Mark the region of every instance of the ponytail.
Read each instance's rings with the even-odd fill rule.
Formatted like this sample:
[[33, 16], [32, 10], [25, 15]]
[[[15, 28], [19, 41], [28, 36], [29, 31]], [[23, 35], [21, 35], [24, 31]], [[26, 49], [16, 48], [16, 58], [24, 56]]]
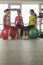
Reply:
[[38, 14], [34, 13], [34, 16], [37, 17], [37, 15]]

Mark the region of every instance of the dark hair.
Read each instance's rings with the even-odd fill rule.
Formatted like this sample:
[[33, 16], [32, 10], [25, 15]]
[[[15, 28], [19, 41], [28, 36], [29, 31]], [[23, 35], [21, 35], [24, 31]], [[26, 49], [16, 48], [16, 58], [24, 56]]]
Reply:
[[32, 11], [34, 14], [34, 10], [33, 9], [29, 10]]
[[17, 12], [21, 13], [20, 9], [18, 9]]
[[5, 13], [10, 10], [8, 9], [7, 9], [3, 11], [5, 12], [3, 13]]
[[37, 15], [38, 14], [34, 13], [34, 16], [37, 17]]

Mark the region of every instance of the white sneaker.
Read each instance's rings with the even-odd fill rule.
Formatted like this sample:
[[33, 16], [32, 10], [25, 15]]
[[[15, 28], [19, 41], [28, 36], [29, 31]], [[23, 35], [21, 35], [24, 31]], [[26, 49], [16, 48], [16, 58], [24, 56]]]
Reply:
[[9, 35], [8, 38], [10, 41], [12, 39]]
[[25, 39], [28, 39], [28, 36], [26, 36]]

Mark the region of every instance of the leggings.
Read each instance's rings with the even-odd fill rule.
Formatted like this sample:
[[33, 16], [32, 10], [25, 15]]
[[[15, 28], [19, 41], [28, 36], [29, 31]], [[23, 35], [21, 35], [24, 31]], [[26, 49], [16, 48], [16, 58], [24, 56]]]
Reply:
[[25, 26], [21, 25], [17, 25], [18, 28], [24, 31], [28, 31], [33, 28], [34, 28], [34, 25]]

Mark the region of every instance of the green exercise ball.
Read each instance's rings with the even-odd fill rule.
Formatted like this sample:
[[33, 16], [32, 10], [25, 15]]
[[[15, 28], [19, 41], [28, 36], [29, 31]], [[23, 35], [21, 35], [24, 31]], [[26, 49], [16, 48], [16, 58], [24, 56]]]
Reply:
[[29, 35], [28, 35], [31, 39], [35, 39], [38, 38], [39, 34], [39, 31], [36, 29], [34, 28], [29, 31]]

